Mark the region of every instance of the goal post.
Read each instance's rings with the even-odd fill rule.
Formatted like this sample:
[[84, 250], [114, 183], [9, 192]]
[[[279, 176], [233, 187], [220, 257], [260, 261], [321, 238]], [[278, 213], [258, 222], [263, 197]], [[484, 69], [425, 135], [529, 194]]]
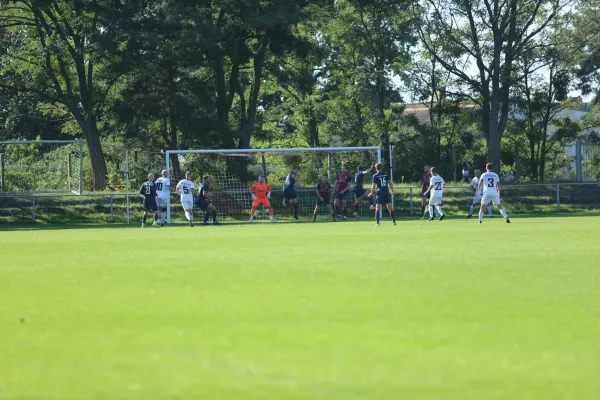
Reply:
[[51, 140], [15, 141], [0, 141], [0, 194], [51, 193], [74, 193], [79, 195], [83, 194], [83, 140]]
[[[353, 177], [359, 167], [367, 169], [375, 163], [381, 161], [381, 147], [377, 146], [360, 147], [283, 148], [226, 149], [208, 150], [167, 150], [165, 157], [166, 165], [165, 169], [169, 171], [173, 187], [184, 177], [186, 171], [192, 172], [195, 185], [194, 198], [196, 197], [199, 183], [205, 175], [211, 176], [212, 182], [209, 197], [217, 209], [219, 221], [242, 222], [249, 218], [252, 200], [249, 188], [262, 174], [273, 189], [271, 203], [277, 219], [292, 219], [292, 211], [282, 204], [284, 179], [293, 167], [300, 167], [296, 189], [298, 198], [300, 219], [312, 219], [316, 201], [316, 185], [326, 175], [335, 191], [335, 178], [341, 171], [342, 164], [347, 166], [349, 174]], [[169, 224], [175, 219], [184, 221], [183, 212], [175, 207], [182, 207], [176, 193], [171, 196], [168, 206], [167, 220]], [[348, 216], [353, 217], [355, 198], [353, 190], [349, 190], [349, 195], [347, 200]], [[359, 203], [361, 216], [373, 215], [366, 200]], [[258, 210], [254, 220], [269, 219], [265, 212]], [[323, 206], [319, 208], [319, 217], [328, 216], [327, 207]], [[195, 221], [205, 213], [201, 210], [194, 208]], [[371, 175], [364, 178], [365, 188], [370, 188]]]

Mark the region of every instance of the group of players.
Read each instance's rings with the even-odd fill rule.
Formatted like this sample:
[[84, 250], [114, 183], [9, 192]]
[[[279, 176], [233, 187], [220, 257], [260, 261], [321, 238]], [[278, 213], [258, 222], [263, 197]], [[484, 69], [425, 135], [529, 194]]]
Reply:
[[[358, 218], [359, 204], [366, 198], [369, 202], [371, 210], [375, 210], [376, 224], [380, 224], [381, 206], [385, 204], [394, 225], [396, 225], [395, 215], [392, 205], [393, 185], [388, 174], [382, 170], [382, 162], [368, 169], [358, 167], [354, 177], [353, 189], [355, 197], [353, 217]], [[316, 221], [319, 207], [326, 206], [333, 221], [347, 221], [347, 201], [350, 193], [352, 177], [348, 172], [347, 166], [343, 164], [341, 173], [337, 175], [335, 192], [326, 174], [315, 188], [316, 200], [312, 221]], [[155, 180], [154, 174], [148, 174], [148, 180], [141, 187], [140, 192], [144, 197], [144, 213], [142, 221], [142, 229], [146, 226], [148, 212], [154, 212], [153, 227], [164, 226], [170, 193], [172, 189], [167, 170], [162, 170], [162, 176]], [[469, 213], [470, 219], [476, 206], [480, 204], [479, 220], [481, 224], [486, 206], [491, 217], [491, 203], [495, 204], [508, 223], [511, 223], [506, 213], [500, 204], [499, 196], [500, 192], [498, 175], [492, 171], [492, 164], [486, 164], [486, 174], [476, 170], [471, 185], [476, 191]], [[429, 211], [429, 221], [433, 221], [437, 210], [440, 222], [445, 217], [441, 207], [445, 182], [437, 173], [435, 167], [426, 167], [420, 182], [422, 198], [422, 218]], [[257, 208], [262, 207], [269, 212], [271, 221], [276, 222], [270, 201], [272, 190], [264, 176], [260, 176], [258, 182], [248, 189], [253, 199], [249, 222], [253, 221]], [[194, 201], [193, 194], [195, 187], [191, 172], [186, 172], [186, 177], [176, 185], [175, 190], [180, 194], [182, 206], [190, 227], [194, 227], [193, 210]], [[203, 225], [207, 224], [211, 215], [213, 224], [219, 224], [216, 218], [217, 210], [208, 197], [208, 192], [211, 186], [211, 176], [205, 176], [199, 186], [195, 203], [197, 207], [205, 211]], [[293, 208], [293, 217], [298, 220], [298, 201], [295, 187], [299, 168], [294, 168], [286, 177], [283, 189], [283, 206]], [[364, 176], [371, 172], [375, 168], [376, 172], [373, 176], [370, 192], [364, 186]], [[332, 198], [335, 211], [331, 207]], [[429, 208], [425, 207], [429, 198]]]
[[[487, 207], [488, 216], [492, 217], [492, 209], [491, 204], [496, 205], [500, 213], [505, 219], [507, 223], [511, 223], [505, 209], [501, 206], [500, 199], [500, 178], [493, 170], [493, 165], [489, 162], [486, 166], [486, 172], [482, 175], [480, 170], [475, 170], [475, 176], [471, 182], [471, 186], [475, 191], [474, 197], [469, 211], [468, 218], [471, 218], [477, 205], [480, 205], [479, 218], [479, 223], [482, 223], [485, 208]], [[435, 220], [435, 214], [437, 210], [440, 222], [445, 217], [442, 209], [443, 189], [445, 182], [442, 177], [437, 174], [435, 167], [426, 167], [421, 177], [420, 184], [422, 200], [421, 208], [422, 220], [429, 211], [429, 221]], [[428, 209], [425, 207], [429, 199]]]

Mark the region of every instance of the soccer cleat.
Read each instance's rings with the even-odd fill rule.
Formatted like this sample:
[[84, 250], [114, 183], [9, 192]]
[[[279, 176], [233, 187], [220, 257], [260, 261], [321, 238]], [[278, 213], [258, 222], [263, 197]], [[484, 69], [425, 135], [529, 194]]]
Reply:
[[162, 227], [166, 226], [165, 225], [165, 224], [161, 222], [160, 225]]
[[442, 214], [439, 219], [439, 221], [442, 221], [444, 218], [445, 214]]
[[189, 227], [194, 227], [193, 223], [190, 219], [189, 223]]
[[396, 222], [393, 222], [393, 225], [396, 226]]
[[430, 218], [429, 217], [428, 222], [434, 221], [436, 219], [434, 218]]
[[343, 222], [347, 221], [347, 217], [345, 215], [342, 219], [342, 221], [345, 221]]
[[472, 215], [470, 215], [472, 214], [468, 215], [467, 219], [468, 217], [468, 219], [472, 218]]
[[506, 218], [506, 222], [509, 223], [510, 223], [510, 219], [508, 218]]
[[213, 225], [220, 225], [221, 223], [217, 221], [213, 222]]
[[295, 220], [299, 220], [298, 216], [296, 215], [294, 216]]
[[482, 221], [480, 219], [479, 223], [482, 224]]
[[380, 226], [380, 223], [376, 223], [376, 226]]
[[354, 214], [353, 212], [353, 216], [358, 219], [359, 219], [359, 217], [358, 213], [355, 212]]
[[204, 226], [208, 225], [208, 222], [203, 222], [202, 225], [204, 225]]
[[277, 222], [277, 220], [273, 217], [272, 217], [269, 219], [273, 222]]
[[313, 222], [316, 222], [316, 216], [313, 216]]
[[141, 228], [145, 228], [145, 223], [142, 223], [141, 226]]
[[159, 227], [159, 224], [155, 222], [152, 224], [152, 227]]

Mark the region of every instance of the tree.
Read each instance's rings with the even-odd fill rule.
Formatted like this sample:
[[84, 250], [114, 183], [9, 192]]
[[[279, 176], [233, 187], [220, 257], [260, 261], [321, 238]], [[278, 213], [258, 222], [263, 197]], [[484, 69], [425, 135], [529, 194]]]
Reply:
[[0, 9], [0, 26], [7, 30], [14, 43], [2, 60], [2, 76], [10, 76], [10, 80], [3, 80], [0, 86], [15, 93], [30, 93], [46, 103], [55, 107], [54, 111], [58, 114], [69, 113], [77, 123], [82, 132], [88, 146], [94, 177], [94, 189], [100, 190], [105, 188], [107, 171], [98, 128], [99, 110], [103, 105], [109, 91], [118, 77], [108, 76], [102, 68], [103, 58], [110, 55], [101, 52], [97, 42], [102, 35], [102, 23], [105, 16], [110, 15], [110, 9], [105, 8], [96, 0], [66, 0], [60, 1], [25, 0], [4, 2]]
[[[334, 51], [330, 63], [335, 64], [335, 71], [332, 75], [331, 88], [337, 90], [333, 106], [338, 107], [340, 116], [347, 116], [351, 111], [354, 115], [352, 125], [359, 131], [359, 144], [366, 144], [369, 129], [375, 134], [377, 143], [387, 148], [390, 143], [389, 122], [386, 118], [386, 110], [390, 109], [391, 104], [400, 101], [399, 93], [392, 80], [393, 74], [405, 66], [408, 60], [410, 47], [415, 43], [414, 26], [417, 20], [410, 7], [410, 0], [387, 0], [383, 1], [361, 0], [343, 0], [336, 2], [336, 14], [326, 32], [326, 38], [332, 44]], [[385, 160], [389, 162], [389, 153], [384, 150]]]
[[[534, 47], [547, 47], [550, 39], [547, 33], [558, 18], [567, 13], [574, 0], [534, 0], [530, 1], [518, 0], [423, 0], [415, 3], [415, 8], [422, 11], [424, 23], [420, 28], [421, 43], [442, 66], [476, 94], [482, 110], [482, 130], [487, 140], [488, 160], [499, 167], [501, 155], [501, 140], [508, 122], [511, 87], [522, 78], [515, 76], [514, 63], [522, 54]], [[444, 57], [440, 49], [454, 54], [455, 58], [450, 61]], [[442, 46], [434, 46], [433, 43], [442, 43]], [[543, 64], [536, 67], [543, 68]]]

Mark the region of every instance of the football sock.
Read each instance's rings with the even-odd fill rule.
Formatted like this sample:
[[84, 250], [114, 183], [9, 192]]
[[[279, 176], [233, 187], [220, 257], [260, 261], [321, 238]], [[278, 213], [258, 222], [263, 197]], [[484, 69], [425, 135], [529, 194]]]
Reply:
[[166, 219], [166, 212], [162, 212], [161, 217], [161, 223], [165, 224], [164, 223]]
[[190, 216], [189, 212], [185, 211], [185, 215], [187, 220], [189, 221], [190, 220]]
[[429, 206], [429, 212], [430, 218], [434, 218], [434, 208], [433, 206]]
[[358, 213], [358, 207], [359, 203], [357, 202], [355, 202], [354, 205], [354, 212]]
[[488, 215], [490, 215], [491, 217], [492, 213], [492, 206], [488, 206], [487, 209]]
[[153, 219], [155, 223], [158, 221], [158, 215], [159, 214], [155, 213]]
[[500, 212], [505, 219], [508, 219], [508, 216], [505, 209], [504, 208], [500, 210]]
[[148, 216], [144, 215], [142, 221], [143, 224], [145, 224], [147, 219], [147, 217]]
[[274, 213], [272, 208], [271, 207], [268, 211], [269, 215], [272, 217]]
[[369, 202], [369, 203], [371, 206], [374, 205], [374, 197], [370, 197], [368, 198]]
[[389, 212], [393, 222], [395, 223], [396, 222], [395, 218], [395, 214], [393, 210], [389, 211]]
[[443, 213], [440, 205], [436, 205], [435, 207], [438, 212], [440, 216], [444, 215]]
[[347, 217], [347, 207], [344, 207], [343, 209], [343, 213], [344, 217]]
[[483, 209], [480, 209], [479, 214], [479, 221], [481, 222], [483, 218], [484, 214], [484, 213]]
[[204, 218], [204, 223], [207, 223], [210, 216], [211, 215], [207, 212], [206, 211]]
[[251, 210], [251, 216], [254, 216], [255, 215], [255, 211], [256, 211], [253, 207]]
[[425, 206], [422, 206], [421, 209], [422, 216], [426, 215], [425, 214]]
[[340, 215], [340, 211], [339, 206], [335, 206], [335, 211], [337, 215]]
[[475, 207], [474, 205], [471, 205], [469, 212], [469, 215], [473, 215], [473, 214]]
[[336, 214], [335, 213], [331, 213], [331, 215], [333, 218], [334, 220], [336, 218]]
[[212, 211], [212, 218], [214, 223], [218, 222], [217, 221], [217, 219], [216, 216], [217, 218], [216, 210]]
[[379, 210], [376, 210], [375, 215], [376, 213], [376, 221], [378, 225], [380, 221], [380, 214]]
[[299, 207], [297, 203], [296, 202], [293, 206], [294, 212], [294, 217], [297, 217], [298, 215], [298, 209]]

